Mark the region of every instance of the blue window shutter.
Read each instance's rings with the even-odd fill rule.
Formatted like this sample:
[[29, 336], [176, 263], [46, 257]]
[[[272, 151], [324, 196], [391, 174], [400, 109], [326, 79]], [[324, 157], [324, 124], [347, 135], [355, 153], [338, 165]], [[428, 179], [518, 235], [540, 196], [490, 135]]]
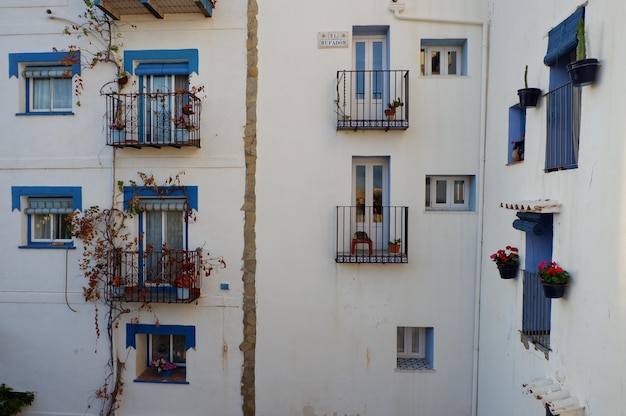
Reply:
[[143, 63], [139, 64], [135, 70], [136, 75], [190, 75], [189, 66], [187, 62], [182, 62], [180, 63]]
[[544, 64], [548, 66], [555, 64], [558, 59], [568, 53], [575, 48], [578, 42], [577, 38], [576, 29], [578, 23], [580, 19], [584, 19], [584, 7], [580, 7], [571, 15], [558, 25], [552, 29], [549, 33], [548, 47], [547, 52], [544, 58]]

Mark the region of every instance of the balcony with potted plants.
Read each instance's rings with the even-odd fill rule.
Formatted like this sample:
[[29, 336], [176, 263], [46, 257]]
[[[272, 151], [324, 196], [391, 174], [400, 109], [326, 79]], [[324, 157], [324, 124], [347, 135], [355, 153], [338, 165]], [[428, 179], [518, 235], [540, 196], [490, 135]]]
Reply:
[[136, 148], [149, 147], [157, 148], [164, 147], [200, 147], [200, 126], [201, 100], [192, 92], [185, 90], [170, 93], [106, 93], [107, 145], [121, 148], [128, 147]]
[[214, 0], [153, 0], [149, 1], [141, 0], [94, 0], [95, 5], [108, 15], [115, 20], [119, 20], [122, 15], [151, 15], [158, 19], [163, 19], [165, 14], [195, 13], [199, 13], [206, 17], [212, 16], [216, 1]]
[[107, 276], [112, 276], [105, 289], [105, 297], [110, 300], [122, 302], [163, 303], [191, 303], [200, 297], [201, 279], [203, 267], [201, 254], [199, 250], [175, 250], [164, 247], [160, 252], [149, 249], [142, 251], [127, 251], [116, 249], [110, 252]]
[[335, 262], [340, 263], [408, 263], [408, 206], [390, 206], [376, 205], [370, 206], [359, 205], [355, 206], [336, 206], [337, 223], [336, 238], [336, 253]]
[[406, 130], [409, 126], [409, 70], [341, 70], [336, 72], [336, 97], [334, 101], [337, 125], [337, 130]]

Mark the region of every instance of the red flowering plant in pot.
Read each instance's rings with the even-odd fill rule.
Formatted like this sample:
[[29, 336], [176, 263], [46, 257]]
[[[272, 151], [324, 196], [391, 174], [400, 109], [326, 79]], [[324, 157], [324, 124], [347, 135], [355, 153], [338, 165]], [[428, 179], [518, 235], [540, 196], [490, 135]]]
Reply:
[[158, 375], [165, 377], [167, 376], [171, 376], [173, 371], [177, 366], [177, 365], [168, 361], [164, 356], [159, 356], [161, 357], [156, 358], [151, 361], [151, 367], [155, 369]]
[[505, 249], [501, 249], [490, 256], [491, 260], [495, 262], [499, 271], [501, 278], [506, 279], [516, 278], [519, 268], [520, 261], [518, 253], [519, 251], [516, 247], [506, 246]]
[[538, 275], [544, 291], [545, 296], [549, 298], [561, 298], [564, 294], [565, 288], [569, 281], [569, 273], [556, 263], [557, 262], [551, 261], [549, 262], [543, 261], [538, 265]]

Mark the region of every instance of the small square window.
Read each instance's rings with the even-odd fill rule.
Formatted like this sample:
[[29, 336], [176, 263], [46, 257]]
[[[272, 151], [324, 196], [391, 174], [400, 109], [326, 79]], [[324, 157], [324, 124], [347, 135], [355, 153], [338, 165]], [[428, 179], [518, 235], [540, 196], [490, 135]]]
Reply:
[[396, 338], [396, 352], [397, 370], [429, 370], [433, 368], [433, 353], [434, 333], [433, 328], [417, 327], [403, 327], [397, 327]]
[[466, 75], [466, 71], [463, 58], [467, 43], [467, 39], [422, 39], [420, 51], [420, 76], [455, 76]]
[[80, 187], [59, 187], [17, 186], [12, 188], [12, 209], [20, 211], [24, 214], [22, 218], [22, 244], [19, 248], [54, 248], [73, 247], [73, 240], [69, 225], [68, 214], [81, 209], [82, 200]]
[[472, 184], [472, 176], [427, 176], [425, 186], [425, 204], [426, 210], [470, 210], [470, 200]]

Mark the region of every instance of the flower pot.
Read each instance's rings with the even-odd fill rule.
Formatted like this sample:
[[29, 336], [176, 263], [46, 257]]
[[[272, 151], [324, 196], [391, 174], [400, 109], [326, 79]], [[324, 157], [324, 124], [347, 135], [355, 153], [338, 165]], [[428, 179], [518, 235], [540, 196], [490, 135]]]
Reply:
[[182, 111], [182, 113], [186, 115], [190, 115], [195, 114], [192, 108], [187, 106], [184, 106], [181, 111]]
[[393, 254], [398, 254], [400, 253], [401, 245], [399, 244], [389, 244], [389, 252]]
[[111, 130], [111, 138], [113, 143], [115, 144], [124, 143], [126, 140], [126, 131], [124, 130]]
[[177, 299], [184, 300], [189, 299], [190, 295], [190, 289], [188, 288], [179, 288], [181, 287], [177, 288]]
[[171, 377], [173, 374], [173, 369], [168, 369], [170, 370], [161, 370], [159, 373], [157, 370], [157, 375], [161, 377]]
[[565, 289], [568, 284], [557, 284], [549, 283], [542, 281], [541, 282], [545, 297], [550, 298], [560, 298], [564, 296]]
[[395, 108], [390, 108], [392, 109], [388, 109], [384, 110], [384, 113], [388, 120], [393, 120], [395, 116], [395, 112], [396, 112]]
[[175, 132], [175, 139], [177, 143], [188, 143], [189, 141], [189, 131], [185, 129], [176, 129]]
[[524, 108], [531, 107], [535, 107], [541, 94], [541, 90], [537, 88], [525, 88], [523, 89], [519, 89], [518, 92], [520, 107]]
[[519, 265], [513, 265], [503, 264], [497, 266], [500, 274], [501, 279], [511, 279], [516, 277], [518, 273], [519, 269]]
[[116, 298], [123, 297], [125, 294], [125, 285], [121, 285], [117, 286], [111, 286], [111, 292], [112, 296]]
[[595, 83], [597, 75], [597, 71], [600, 65], [599, 61], [593, 57], [589, 59], [585, 59], [572, 62], [566, 65], [566, 68], [570, 76], [573, 85], [579, 87], [589, 85]]

